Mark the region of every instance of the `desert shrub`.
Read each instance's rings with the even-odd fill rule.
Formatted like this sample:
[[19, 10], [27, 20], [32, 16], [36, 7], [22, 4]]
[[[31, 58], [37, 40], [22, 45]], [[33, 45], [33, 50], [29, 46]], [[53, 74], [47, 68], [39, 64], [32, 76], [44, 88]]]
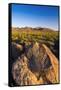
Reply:
[[58, 48], [59, 44], [58, 46], [59, 40], [59, 36], [58, 32], [53, 32], [55, 31], [51, 32], [41, 32], [39, 31], [35, 32], [37, 31], [30, 32], [32, 31], [27, 32], [27, 31], [22, 32], [21, 30], [21, 32], [17, 31], [13, 31], [12, 34], [12, 41], [16, 42], [21, 44], [21, 43], [25, 42], [27, 46], [28, 44], [29, 46], [29, 42], [38, 42], [46, 44], [55, 54], [57, 57]]

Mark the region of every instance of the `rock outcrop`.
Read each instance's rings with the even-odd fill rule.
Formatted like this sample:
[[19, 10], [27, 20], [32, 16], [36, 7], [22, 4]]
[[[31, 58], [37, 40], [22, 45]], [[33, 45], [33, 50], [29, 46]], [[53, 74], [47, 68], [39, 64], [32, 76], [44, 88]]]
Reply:
[[42, 45], [36, 42], [35, 44], [31, 45], [30, 46], [25, 48], [25, 52], [20, 55], [12, 65], [12, 74], [13, 78], [17, 85], [32, 85], [47, 84], [57, 83], [59, 82], [58, 75], [58, 61], [56, 57], [54, 55], [48, 48], [46, 45], [42, 44]]

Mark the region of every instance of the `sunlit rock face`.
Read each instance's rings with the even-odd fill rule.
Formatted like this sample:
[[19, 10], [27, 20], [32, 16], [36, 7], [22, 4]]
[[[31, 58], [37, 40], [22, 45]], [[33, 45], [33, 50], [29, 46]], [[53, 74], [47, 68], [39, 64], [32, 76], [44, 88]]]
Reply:
[[53, 67], [54, 63], [51, 63], [50, 57], [51, 56], [47, 54], [46, 50], [47, 49], [43, 47], [43, 45], [36, 42], [35, 44], [32, 44], [27, 47], [25, 45], [25, 49], [24, 53], [20, 54], [16, 60], [12, 65], [12, 74], [13, 78], [17, 85], [32, 85], [47, 84], [56, 83], [56, 77], [55, 72]]
[[37, 77], [32, 73], [28, 67], [28, 61], [26, 57], [27, 56], [22, 55], [21, 58], [20, 58], [13, 64], [12, 71], [13, 77], [17, 84], [20, 85], [31, 85], [42, 84], [43, 82], [42, 78], [41, 80], [37, 80]]

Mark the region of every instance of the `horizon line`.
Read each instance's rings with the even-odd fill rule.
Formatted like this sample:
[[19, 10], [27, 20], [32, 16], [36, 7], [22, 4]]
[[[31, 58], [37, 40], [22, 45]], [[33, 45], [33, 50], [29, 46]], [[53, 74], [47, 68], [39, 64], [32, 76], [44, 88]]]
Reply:
[[39, 26], [40, 27], [35, 26], [37, 27], [27, 26], [20, 26], [22, 27], [16, 26], [10, 26], [13, 28], [41, 28], [50, 29], [55, 31], [59, 31], [59, 29], [56, 29], [47, 27], [43, 27]]

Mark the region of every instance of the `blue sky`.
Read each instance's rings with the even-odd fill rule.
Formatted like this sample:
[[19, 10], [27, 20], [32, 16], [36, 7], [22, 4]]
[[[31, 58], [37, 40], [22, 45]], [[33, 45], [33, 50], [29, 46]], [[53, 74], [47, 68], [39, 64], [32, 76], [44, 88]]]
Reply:
[[60, 7], [56, 6], [55, 7], [53, 6], [54, 7], [48, 6], [43, 6], [29, 5], [24, 5], [20, 4], [22, 5], [18, 4], [12, 4], [12, 27], [27, 27], [25, 26], [30, 27], [44, 27], [53, 29], [58, 30], [58, 8]]

